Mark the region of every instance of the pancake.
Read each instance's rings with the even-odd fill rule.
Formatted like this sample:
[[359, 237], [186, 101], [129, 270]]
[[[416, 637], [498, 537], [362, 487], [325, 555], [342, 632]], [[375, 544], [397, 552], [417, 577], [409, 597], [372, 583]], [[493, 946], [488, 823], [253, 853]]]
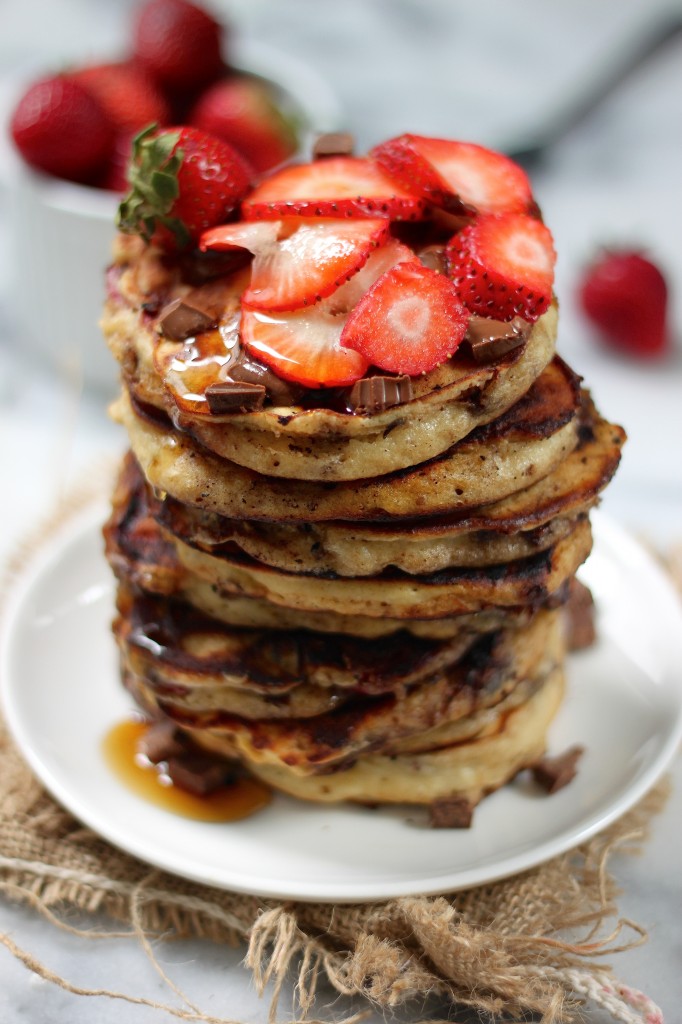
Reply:
[[450, 669], [485, 632], [472, 629], [458, 637], [439, 640], [418, 639], [402, 631], [379, 642], [333, 634], [324, 637], [313, 631], [282, 631], [252, 630], [228, 625], [203, 614], [183, 601], [134, 592], [121, 584], [117, 600], [118, 615], [112, 627], [120, 649], [133, 672], [170, 691], [193, 689], [205, 692], [218, 689], [254, 693], [274, 702], [304, 687], [329, 690], [338, 696], [341, 691], [374, 695], [409, 686]]
[[[219, 555], [224, 545], [236, 545], [250, 557], [278, 569], [353, 576], [377, 574], [390, 565], [413, 574], [433, 572], [452, 566], [487, 566], [528, 557], [551, 546], [574, 530], [578, 518], [588, 514], [619, 464], [624, 431], [591, 413], [587, 406], [581, 425], [578, 445], [554, 471], [535, 484], [496, 503], [467, 512], [391, 523], [278, 523], [228, 519], [176, 501], [169, 496], [162, 502], [149, 495], [147, 500], [157, 521], [169, 532], [189, 545]], [[130, 487], [140, 486], [141, 474], [131, 476]]]
[[[515, 707], [510, 696], [509, 706], [499, 705], [494, 717], [482, 711], [481, 718], [487, 725], [477, 734], [450, 745], [415, 754], [396, 755], [366, 754], [351, 766], [331, 774], [299, 774], [282, 765], [250, 764], [251, 772], [274, 788], [300, 799], [324, 803], [351, 802], [385, 804], [416, 804], [431, 805], [447, 799], [460, 799], [473, 808], [484, 797], [509, 782], [520, 771], [536, 763], [545, 753], [547, 730], [559, 708], [564, 692], [563, 670], [557, 665], [547, 671], [539, 686], [526, 701]], [[474, 727], [479, 723], [470, 719], [468, 723]]]
[[583, 518], [571, 533], [547, 550], [525, 559], [494, 566], [443, 569], [435, 573], [415, 576], [389, 568], [375, 577], [325, 577], [299, 573], [284, 573], [256, 561], [238, 551], [216, 557], [172, 539], [179, 561], [190, 577], [204, 580], [220, 593], [231, 593], [264, 599], [272, 604], [307, 611], [331, 611], [337, 614], [381, 617], [389, 612], [395, 618], [434, 618], [473, 612], [493, 607], [540, 606], [565, 584], [588, 556], [592, 543], [589, 520]]
[[175, 695], [160, 697], [145, 678], [127, 676], [127, 685], [144, 706], [152, 704], [199, 743], [224, 755], [245, 760], [249, 764], [282, 764], [303, 774], [349, 763], [367, 751], [375, 752], [394, 747], [401, 738], [412, 737], [471, 716], [473, 712], [498, 704], [521, 683], [533, 678], [553, 651], [557, 657], [562, 647], [561, 626], [557, 611], [538, 614], [525, 629], [504, 631], [479, 639], [450, 670], [413, 685], [376, 695], [356, 695], [328, 712], [304, 718], [249, 718], [219, 709], [194, 710], [179, 704]]
[[[522, 607], [498, 608], [430, 620], [418, 616], [413, 619], [398, 618], [388, 615], [375, 619], [360, 615], [346, 615], [318, 611], [303, 611], [275, 605], [264, 599], [220, 592], [212, 585], [187, 572], [180, 564], [173, 545], [162, 533], [156, 521], [134, 500], [128, 501], [128, 491], [119, 485], [115, 493], [111, 516], [104, 527], [105, 550], [107, 558], [117, 578], [134, 591], [176, 597], [216, 620], [239, 627], [274, 630], [305, 630], [370, 638], [382, 637], [403, 630], [415, 636], [434, 639], [453, 639], [467, 634], [488, 632], [504, 626], [521, 625], [531, 618], [531, 609]], [[567, 596], [562, 590], [554, 594], [550, 604], [562, 603]]]
[[555, 470], [579, 441], [579, 394], [574, 374], [562, 363], [554, 362], [524, 401], [489, 427], [480, 428], [441, 456], [413, 468], [370, 480], [334, 483], [300, 480], [294, 488], [288, 480], [260, 475], [215, 456], [165, 423], [151, 418], [123, 392], [112, 412], [126, 428], [135, 457], [151, 487], [184, 503], [230, 518], [284, 522], [316, 522], [341, 519], [354, 521], [440, 514], [496, 501], [533, 484]]
[[[263, 474], [313, 480], [348, 480], [374, 477], [423, 462], [442, 453], [477, 427], [496, 418], [523, 396], [554, 355], [557, 315], [554, 304], [530, 329], [526, 343], [490, 365], [480, 365], [462, 352], [433, 370], [414, 379], [412, 401], [368, 416], [323, 407], [269, 406], [257, 412], [231, 414], [227, 420], [206, 415], [189, 415], [185, 409], [174, 417], [177, 427], [198, 439], [204, 446], [230, 461]], [[144, 249], [120, 235], [114, 248], [114, 269], [109, 278], [109, 297], [104, 310], [101, 327], [112, 352], [121, 365], [125, 382], [139, 400], [175, 413], [168, 385], [169, 370], [185, 344], [160, 339], [149, 308], [158, 310], [173, 299], [184, 297], [235, 329], [233, 321], [243, 283], [228, 277], [195, 288], [183, 281], [177, 267], [172, 268], [156, 249]]]
[[557, 308], [552, 292], [555, 252], [526, 182], [510, 183], [507, 164], [489, 153], [500, 212], [478, 211], [459, 180], [425, 202], [408, 181], [403, 205], [362, 206], [350, 167], [392, 173], [377, 149], [367, 160], [333, 163], [354, 200], [338, 198], [321, 162], [293, 172], [323, 180], [319, 200], [283, 223], [268, 222], [294, 197], [236, 208], [229, 223], [166, 253], [136, 237], [116, 237], [102, 327], [121, 372], [121, 394], [111, 410], [130, 439], [103, 532], [106, 555], [118, 582], [115, 633], [122, 683], [143, 711], [192, 749], [228, 759], [280, 791], [309, 801], [439, 805], [455, 800], [469, 808], [544, 755], [547, 731], [563, 696], [569, 600], [578, 637], [576, 572], [592, 548], [589, 514], [618, 465], [624, 432], [600, 417], [576, 373], [556, 354]]
[[[381, 618], [390, 611], [392, 618], [437, 618], [473, 612], [493, 607], [540, 606], [562, 587], [588, 555], [591, 545], [589, 522], [586, 518], [580, 519], [569, 534], [551, 547], [528, 558], [494, 566], [444, 569], [434, 573], [415, 576], [396, 569], [388, 569], [376, 576], [364, 577], [321, 576], [302, 573], [286, 573], [254, 560], [237, 548], [216, 556], [192, 547], [170, 534], [161, 533], [174, 552], [175, 557], [159, 545], [156, 520], [150, 515], [146, 502], [147, 490], [141, 489], [135, 493], [134, 507], [137, 524], [129, 523], [129, 529], [139, 533], [143, 548], [151, 534], [154, 558], [161, 561], [166, 573], [174, 572], [177, 578], [159, 588], [169, 593], [181, 589], [186, 599], [196, 604], [196, 583], [208, 584], [215, 593], [255, 598], [289, 609]], [[132, 507], [121, 481], [123, 515]], [[117, 547], [121, 544], [114, 538], [112, 548]]]

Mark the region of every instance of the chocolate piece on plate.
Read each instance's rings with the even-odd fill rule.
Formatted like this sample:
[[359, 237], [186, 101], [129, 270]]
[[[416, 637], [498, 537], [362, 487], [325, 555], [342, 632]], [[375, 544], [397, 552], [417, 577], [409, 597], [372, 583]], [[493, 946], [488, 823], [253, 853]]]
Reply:
[[150, 725], [137, 743], [137, 752], [155, 764], [182, 753], [187, 749], [187, 741], [174, 723], [169, 721], [159, 721]]
[[568, 649], [572, 651], [584, 649], [589, 647], [596, 641], [596, 630], [594, 618], [595, 611], [593, 598], [589, 588], [574, 577], [570, 582], [568, 600], [564, 607], [564, 620], [566, 631], [566, 641]]
[[576, 776], [577, 764], [584, 751], [584, 747], [576, 745], [566, 750], [563, 754], [553, 757], [545, 757], [532, 766], [532, 772], [535, 780], [547, 793], [552, 794], [564, 787]]
[[439, 800], [430, 805], [430, 824], [432, 828], [469, 828], [472, 822], [474, 805], [471, 801], [463, 797], [452, 797]]
[[388, 408], [408, 402], [413, 398], [412, 380], [407, 374], [397, 377], [377, 376], [360, 379], [354, 384], [349, 397], [349, 402], [353, 412], [370, 414], [381, 412]]
[[325, 157], [336, 156], [352, 156], [354, 149], [354, 138], [350, 133], [339, 132], [320, 135], [315, 141], [312, 155], [314, 160]]
[[469, 343], [473, 356], [477, 362], [486, 363], [502, 356], [525, 343], [530, 332], [531, 324], [519, 317], [515, 317], [512, 321], [506, 322], [472, 315], [464, 341]]
[[267, 389], [261, 384], [244, 383], [231, 381], [213, 383], [206, 388], [205, 393], [211, 415], [223, 415], [228, 413], [257, 411], [263, 408]]
[[167, 774], [175, 786], [197, 796], [205, 796], [234, 781], [235, 776], [233, 767], [227, 762], [203, 753], [191, 753], [168, 759]]
[[210, 316], [204, 311], [183, 299], [179, 298], [169, 303], [161, 310], [157, 323], [158, 330], [166, 337], [173, 340], [184, 340], [208, 330], [216, 326], [216, 319]]

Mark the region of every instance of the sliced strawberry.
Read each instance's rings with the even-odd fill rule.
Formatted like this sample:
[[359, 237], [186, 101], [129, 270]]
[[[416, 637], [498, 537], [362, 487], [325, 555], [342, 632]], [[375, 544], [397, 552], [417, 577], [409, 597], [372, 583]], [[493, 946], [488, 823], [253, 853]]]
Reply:
[[452, 237], [446, 249], [448, 271], [463, 302], [472, 313], [509, 321], [517, 315], [533, 323], [545, 312], [551, 301], [555, 259], [552, 236], [548, 228], [538, 220], [521, 214], [506, 214], [501, 216], [483, 215]]
[[397, 264], [407, 262], [416, 262], [417, 258], [410, 248], [390, 237], [384, 244], [374, 250], [363, 267], [325, 300], [325, 307], [334, 314], [347, 314], [357, 305], [372, 286], [383, 274]]
[[252, 266], [251, 286], [243, 297], [243, 305], [265, 310], [292, 310], [318, 301], [330, 295], [365, 264], [372, 250], [376, 248], [387, 234], [388, 221], [370, 219], [361, 221], [347, 221], [329, 220], [303, 224], [279, 243], [272, 252], [257, 255]]
[[272, 221], [268, 222], [239, 222], [221, 225], [203, 232], [199, 241], [199, 247], [203, 252], [210, 251], [228, 251], [238, 249], [245, 249], [255, 255], [271, 250], [276, 242], [282, 227], [281, 222]]
[[510, 159], [503, 155], [475, 144], [405, 134], [376, 146], [371, 155], [390, 177], [403, 186], [433, 204], [455, 213], [466, 211], [484, 213], [527, 212], [533, 202], [530, 182], [524, 171]]
[[349, 316], [341, 337], [341, 345], [361, 353], [370, 363], [390, 372], [413, 375], [429, 371], [454, 353], [466, 333], [469, 315], [448, 278], [416, 261], [397, 264], [379, 278]]
[[308, 309], [270, 315], [259, 311], [243, 310], [240, 338], [247, 349], [269, 366], [282, 378], [299, 382], [309, 387], [327, 387], [349, 385], [364, 376], [370, 364], [360, 353], [340, 346], [340, 338], [345, 320], [345, 316], [334, 316], [322, 304]]
[[[242, 322], [242, 341], [261, 359], [273, 367], [280, 376], [311, 386], [339, 386], [352, 383], [364, 375], [368, 365], [366, 359], [357, 353], [340, 347], [340, 338], [349, 312], [362, 298], [371, 286], [389, 269], [399, 263], [417, 260], [409, 248], [391, 238], [386, 243], [372, 252], [364, 266], [348, 281], [309, 310], [272, 315], [244, 310]], [[266, 225], [253, 223], [253, 228]]]
[[416, 220], [424, 217], [425, 207], [424, 200], [398, 185], [368, 158], [330, 157], [307, 164], [286, 167], [263, 181], [242, 205], [242, 214], [245, 219], [277, 219], [284, 216], [373, 218], [380, 217], [396, 220]]
[[202, 248], [222, 248], [240, 245], [255, 252], [250, 286], [243, 296], [243, 305], [264, 310], [288, 311], [317, 302], [333, 292], [364, 265], [373, 249], [383, 240], [388, 230], [388, 222], [384, 219], [355, 221], [325, 220], [307, 222], [292, 218], [284, 222], [258, 222], [229, 225], [204, 234], [201, 241]]

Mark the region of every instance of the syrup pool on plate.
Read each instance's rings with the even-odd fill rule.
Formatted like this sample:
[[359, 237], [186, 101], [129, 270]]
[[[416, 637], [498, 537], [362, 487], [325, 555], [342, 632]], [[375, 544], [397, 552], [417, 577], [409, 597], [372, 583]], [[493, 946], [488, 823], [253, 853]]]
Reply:
[[119, 780], [130, 790], [145, 800], [177, 815], [195, 820], [209, 822], [230, 822], [246, 818], [267, 806], [271, 799], [270, 789], [254, 778], [239, 777], [204, 795], [197, 795], [175, 785], [159, 766], [139, 754], [140, 744], [150, 724], [140, 720], [131, 719], [117, 723], [105, 735], [102, 746], [106, 763]]

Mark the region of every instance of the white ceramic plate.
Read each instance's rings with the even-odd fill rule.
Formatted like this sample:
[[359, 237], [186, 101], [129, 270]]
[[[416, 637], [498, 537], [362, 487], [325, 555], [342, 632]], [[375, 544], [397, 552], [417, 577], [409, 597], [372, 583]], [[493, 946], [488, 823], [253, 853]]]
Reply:
[[570, 659], [568, 698], [551, 730], [550, 749], [559, 752], [575, 742], [587, 747], [576, 780], [551, 798], [540, 794], [524, 777], [487, 799], [477, 810], [471, 830], [429, 830], [421, 813], [312, 806], [277, 796], [269, 808], [250, 819], [229, 825], [197, 823], [174, 816], [130, 793], [108, 769], [101, 755], [101, 740], [110, 727], [129, 713], [131, 707], [118, 681], [114, 643], [109, 633], [114, 585], [102, 555], [99, 527], [106, 512], [100, 507], [62, 533], [25, 574], [10, 603], [3, 636], [1, 677], [6, 716], [17, 743], [43, 783], [74, 815], [111, 842], [147, 862], [193, 880], [270, 897], [338, 901], [360, 901], [465, 888], [519, 872], [576, 845], [614, 820], [646, 792], [670, 761], [682, 734], [682, 613], [672, 586], [647, 553], [617, 527], [595, 514], [595, 548], [582, 573], [598, 603], [599, 644]]

